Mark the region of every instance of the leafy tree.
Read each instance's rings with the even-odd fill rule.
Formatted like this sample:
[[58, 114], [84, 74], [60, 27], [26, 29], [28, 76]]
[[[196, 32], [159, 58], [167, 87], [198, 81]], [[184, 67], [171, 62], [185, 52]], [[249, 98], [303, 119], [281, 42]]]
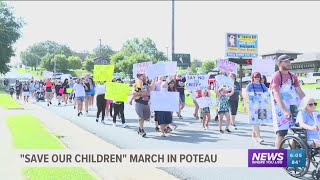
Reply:
[[58, 54], [54, 55], [54, 56], [52, 60], [53, 63], [56, 63], [56, 69], [57, 71], [66, 72], [68, 70], [69, 66], [69, 62], [67, 58], [64, 54]]
[[214, 61], [211, 60], [207, 60], [203, 62], [201, 68], [201, 70], [206, 73], [207, 73], [211, 71], [215, 68], [215, 64]]
[[94, 61], [91, 59], [93, 58], [87, 57], [85, 61], [85, 69], [90, 72], [93, 72], [94, 66]]
[[194, 75], [197, 74], [197, 67], [195, 65], [191, 65], [190, 70], [189, 68], [189, 73], [190, 75]]
[[53, 71], [54, 67], [54, 64], [52, 59], [54, 58], [54, 54], [51, 54], [47, 53], [46, 55], [41, 58], [41, 66], [47, 70], [49, 71]]
[[20, 38], [21, 34], [21, 33], [20, 29], [23, 27], [24, 23], [21, 19], [14, 16], [13, 10], [10, 6], [9, 8], [6, 3], [2, 1], [0, 1], [0, 74], [4, 74], [8, 72], [9, 72], [10, 69], [8, 63], [10, 62], [10, 58], [15, 55], [14, 53], [13, 44]]
[[[115, 53], [111, 48], [110, 46], [106, 45], [102, 45], [101, 48], [101, 57], [105, 59], [110, 59], [110, 56]], [[93, 55], [96, 59], [96, 57], [100, 57], [100, 46], [96, 47], [93, 51]]]
[[81, 69], [82, 67], [82, 65], [80, 57], [76, 56], [69, 56], [68, 58], [69, 64], [69, 68], [72, 69]]
[[194, 59], [191, 63], [191, 65], [194, 65], [196, 67], [201, 67], [202, 66], [202, 62], [198, 59]]
[[27, 51], [25, 51], [20, 53], [20, 57], [22, 61], [22, 63], [35, 69], [36, 71], [36, 68], [39, 64], [41, 62], [41, 58], [40, 58], [35, 54], [31, 52]]

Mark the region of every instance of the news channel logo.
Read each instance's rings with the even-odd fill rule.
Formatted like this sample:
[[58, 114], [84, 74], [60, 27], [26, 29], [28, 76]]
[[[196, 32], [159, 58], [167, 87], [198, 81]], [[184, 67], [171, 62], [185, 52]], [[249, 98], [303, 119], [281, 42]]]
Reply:
[[300, 167], [305, 167], [306, 163], [306, 151], [302, 149], [293, 149], [289, 150], [283, 149], [249, 149], [248, 152], [248, 167], [291, 167], [295, 168]]

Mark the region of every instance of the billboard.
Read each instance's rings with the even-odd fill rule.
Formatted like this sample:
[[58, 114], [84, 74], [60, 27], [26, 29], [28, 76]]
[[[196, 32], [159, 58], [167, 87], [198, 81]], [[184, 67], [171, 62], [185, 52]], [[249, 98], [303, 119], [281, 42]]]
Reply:
[[173, 59], [173, 61], [177, 61], [177, 66], [180, 67], [190, 67], [191, 65], [190, 54], [174, 54]]
[[256, 34], [248, 34], [230, 33], [226, 33], [226, 57], [230, 57], [247, 58], [245, 57], [253, 58], [258, 57], [258, 35]]

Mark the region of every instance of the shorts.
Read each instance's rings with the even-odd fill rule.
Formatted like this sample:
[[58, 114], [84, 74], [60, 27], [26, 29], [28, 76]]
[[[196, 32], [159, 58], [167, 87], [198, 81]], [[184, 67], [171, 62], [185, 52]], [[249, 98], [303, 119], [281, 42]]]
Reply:
[[62, 96], [62, 94], [58, 93], [56, 94], [57, 98], [58, 96]]
[[233, 100], [229, 100], [229, 105], [231, 113], [231, 115], [237, 115], [238, 107], [238, 102], [240, 101]]
[[210, 115], [210, 108], [208, 107], [204, 107], [206, 108], [202, 108], [200, 109], [201, 113], [209, 113]]
[[219, 115], [223, 115], [230, 112], [225, 111], [219, 111], [218, 113]]
[[288, 134], [288, 130], [279, 130], [275, 132], [277, 133], [276, 134], [283, 137], [287, 135]]
[[86, 97], [87, 96], [91, 96], [91, 92], [85, 92]]
[[185, 103], [185, 95], [183, 94], [184, 95], [180, 95], [180, 101], [183, 103]]
[[96, 96], [94, 95], [96, 94], [91, 94], [92, 97]]
[[135, 108], [136, 112], [138, 115], [140, 119], [142, 119], [146, 120], [150, 119], [151, 114], [150, 110], [150, 106], [148, 105], [143, 104], [139, 103], [136, 102], [135, 104]]
[[28, 92], [22, 92], [22, 96], [25, 96], [23, 97], [28, 96], [31, 94]]
[[45, 92], [45, 98], [48, 99], [52, 98], [53, 94], [52, 92]]
[[84, 102], [84, 96], [79, 96], [81, 97], [76, 97], [76, 100], [79, 101]]
[[155, 110], [154, 115], [154, 121], [158, 121], [157, 116], [157, 112]]

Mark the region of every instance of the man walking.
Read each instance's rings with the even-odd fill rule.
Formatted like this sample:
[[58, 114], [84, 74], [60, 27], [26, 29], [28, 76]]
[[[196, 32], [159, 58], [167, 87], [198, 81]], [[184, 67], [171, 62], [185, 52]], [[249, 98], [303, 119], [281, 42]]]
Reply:
[[272, 79], [270, 84], [270, 88], [272, 91], [272, 112], [274, 128], [276, 132], [276, 137], [275, 144], [276, 148], [279, 148], [282, 141], [287, 134], [290, 127], [294, 125], [296, 116], [294, 112], [300, 104], [301, 100], [305, 95], [300, 86], [297, 76], [289, 72], [291, 65], [291, 60], [294, 60], [290, 56], [286, 55], [280, 55], [277, 60], [277, 64], [279, 68], [279, 71], [275, 72]]

